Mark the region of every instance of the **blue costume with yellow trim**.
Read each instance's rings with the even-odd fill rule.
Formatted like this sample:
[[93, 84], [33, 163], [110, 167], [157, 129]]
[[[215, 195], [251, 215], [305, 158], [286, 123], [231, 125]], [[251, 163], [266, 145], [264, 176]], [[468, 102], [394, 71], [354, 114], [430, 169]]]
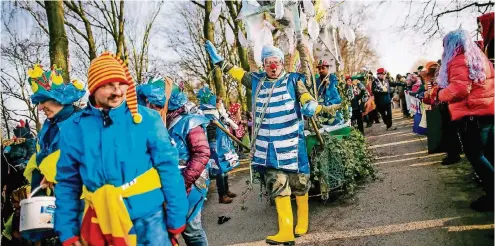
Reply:
[[[202, 116], [198, 115], [186, 114], [177, 119], [177, 123], [173, 122], [168, 126], [170, 136], [173, 140], [173, 142], [179, 153], [179, 160], [180, 165], [179, 168], [184, 168], [185, 163], [189, 160], [189, 149], [186, 140], [190, 130], [199, 126], [201, 126], [206, 134], [206, 128], [209, 123], [208, 119]], [[189, 210], [187, 218], [188, 222], [195, 217], [202, 209], [207, 193], [210, 181], [208, 171], [210, 166], [207, 166], [201, 175], [201, 176], [194, 184], [188, 196], [189, 206]]]
[[[54, 66], [49, 70], [45, 71], [40, 65], [36, 64], [33, 68], [28, 71], [29, 78], [28, 81], [30, 83], [33, 93], [31, 100], [33, 104], [39, 104], [51, 100], [64, 106], [55, 116], [50, 119], [45, 120], [42, 128], [37, 137], [36, 153], [30, 159], [23, 174], [31, 185], [31, 191], [39, 186], [44, 177], [48, 182], [55, 183], [56, 167], [60, 154], [59, 147], [60, 129], [64, 127], [65, 120], [77, 112], [77, 108], [72, 104], [81, 98], [85, 94], [84, 85], [80, 82], [75, 80], [70, 83], [64, 83], [61, 70]], [[37, 241], [46, 237], [54, 236], [53, 231], [47, 232], [23, 232], [22, 236], [30, 240]], [[42, 195], [51, 194], [44, 191], [42, 191], [36, 195]]]

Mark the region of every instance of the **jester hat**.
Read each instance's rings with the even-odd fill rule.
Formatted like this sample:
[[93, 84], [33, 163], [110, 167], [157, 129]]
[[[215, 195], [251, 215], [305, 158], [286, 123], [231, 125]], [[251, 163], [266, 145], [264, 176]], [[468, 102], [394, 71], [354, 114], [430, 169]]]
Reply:
[[203, 108], [212, 109], [216, 108], [216, 97], [210, 89], [206, 86], [202, 88], [201, 88], [196, 95], [202, 109]]
[[133, 79], [125, 62], [116, 56], [109, 52], [104, 52], [98, 57], [92, 60], [88, 72], [88, 85], [90, 94], [93, 95], [98, 88], [106, 84], [114, 82], [126, 83], [129, 86], [126, 93], [126, 102], [132, 116], [133, 122], [137, 124], [142, 121], [142, 116], [138, 112], [138, 107], [136, 89]]
[[[171, 78], [167, 77], [156, 76], [149, 79], [147, 83], [137, 86], [138, 103], [144, 106], [146, 105], [146, 101], [161, 108], [165, 107], [166, 99], [166, 80], [171, 82]], [[172, 85], [170, 96], [168, 103], [168, 109], [173, 111], [184, 105], [187, 101], [187, 96], [180, 91], [180, 87], [173, 83], [167, 83]]]
[[63, 105], [71, 104], [77, 101], [85, 95], [85, 89], [83, 84], [79, 80], [74, 80], [71, 82], [64, 82], [62, 76], [62, 70], [55, 65], [49, 70], [43, 70], [43, 67], [39, 64], [35, 64], [33, 68], [28, 70], [28, 82], [30, 83], [33, 93], [31, 96], [31, 100], [33, 104], [37, 104], [42, 103], [48, 100], [53, 100]]

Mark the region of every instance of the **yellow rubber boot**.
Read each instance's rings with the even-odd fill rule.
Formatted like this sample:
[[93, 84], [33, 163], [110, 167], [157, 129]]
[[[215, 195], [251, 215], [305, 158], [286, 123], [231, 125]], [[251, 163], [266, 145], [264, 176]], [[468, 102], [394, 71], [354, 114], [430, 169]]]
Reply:
[[277, 245], [281, 244], [286, 245], [294, 245], [295, 239], [293, 229], [293, 217], [290, 196], [281, 196], [275, 198], [275, 202], [278, 215], [278, 219], [279, 231], [276, 235], [266, 237], [266, 243], [273, 245]]
[[297, 210], [297, 225], [296, 225], [294, 234], [297, 237], [301, 236], [307, 233], [308, 229], [308, 223], [309, 225], [308, 216], [309, 211], [308, 202], [308, 194], [306, 193], [305, 195], [301, 196], [296, 196]]

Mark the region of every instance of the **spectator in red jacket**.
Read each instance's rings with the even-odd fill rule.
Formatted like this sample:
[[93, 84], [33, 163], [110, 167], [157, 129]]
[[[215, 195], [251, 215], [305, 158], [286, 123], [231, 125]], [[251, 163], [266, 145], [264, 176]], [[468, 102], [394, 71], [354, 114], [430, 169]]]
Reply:
[[443, 88], [438, 93], [434, 90], [433, 95], [443, 102], [448, 102], [452, 120], [458, 122], [465, 154], [483, 183], [486, 195], [471, 204], [471, 208], [480, 211], [493, 211], [494, 185], [493, 151], [494, 131], [494, 69], [488, 59], [475, 44], [466, 30], [458, 29], [447, 34], [443, 41], [444, 50], [438, 79], [439, 87]]

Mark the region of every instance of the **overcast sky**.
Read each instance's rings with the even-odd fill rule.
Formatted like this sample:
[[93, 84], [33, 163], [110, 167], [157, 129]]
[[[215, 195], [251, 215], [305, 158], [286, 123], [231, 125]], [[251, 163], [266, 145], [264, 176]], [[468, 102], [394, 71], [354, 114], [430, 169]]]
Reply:
[[[441, 58], [443, 50], [441, 38], [436, 38], [426, 45], [422, 45], [426, 38], [426, 36], [420, 33], [400, 33], [400, 27], [408, 13], [408, 2], [404, 1], [387, 1], [377, 8], [373, 8], [373, 12], [366, 24], [366, 32], [372, 39], [379, 56], [380, 65], [384, 67], [394, 75], [398, 73], [403, 74], [410, 72], [412, 67], [416, 61], [422, 58], [435, 61]], [[462, 22], [462, 28], [473, 34], [477, 27], [476, 18], [479, 14], [475, 14], [468, 11], [458, 14], [452, 14], [441, 18], [440, 26], [445, 33], [457, 29]], [[413, 1], [411, 15], [417, 11], [423, 6], [421, 1]], [[437, 1], [441, 6], [437, 7], [438, 11], [445, 8], [451, 1]], [[372, 1], [364, 1], [369, 4]], [[417, 15], [411, 17], [416, 19]], [[357, 5], [359, 1], [355, 1]]]

